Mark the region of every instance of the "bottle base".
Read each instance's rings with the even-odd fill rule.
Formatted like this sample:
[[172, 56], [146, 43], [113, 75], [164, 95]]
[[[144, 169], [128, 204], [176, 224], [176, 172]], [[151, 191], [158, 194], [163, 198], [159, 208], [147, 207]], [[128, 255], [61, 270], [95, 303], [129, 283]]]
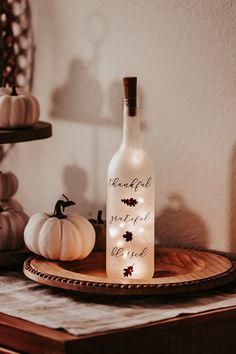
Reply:
[[137, 282], [150, 281], [153, 279], [154, 275], [154, 271], [145, 275], [139, 276], [128, 275], [130, 274], [125, 275], [124, 272], [121, 277], [120, 274], [119, 274], [107, 271], [106, 270], [106, 275], [109, 281], [116, 282], [128, 283], [131, 282], [133, 283], [134, 281]]

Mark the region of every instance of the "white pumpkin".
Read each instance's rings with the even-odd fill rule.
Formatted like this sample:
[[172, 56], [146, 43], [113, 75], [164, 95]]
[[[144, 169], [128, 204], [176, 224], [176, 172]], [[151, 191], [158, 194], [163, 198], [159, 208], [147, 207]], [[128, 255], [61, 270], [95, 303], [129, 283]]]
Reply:
[[39, 119], [40, 113], [40, 108], [38, 100], [31, 94], [20, 89], [17, 91], [15, 86], [13, 83], [12, 89], [8, 88], [0, 88], [0, 128], [5, 128], [3, 129], [26, 127], [31, 126], [36, 123]]
[[23, 236], [25, 227], [29, 218], [25, 213], [19, 210], [15, 210], [10, 208], [4, 208], [6, 209], [0, 207], [0, 251], [11, 251], [19, 249], [24, 246], [24, 238]]
[[8, 172], [4, 173], [1, 171], [0, 172], [0, 200], [7, 200], [13, 196], [16, 192], [18, 188], [18, 180], [16, 176], [12, 172]]
[[87, 257], [92, 250], [95, 244], [95, 231], [91, 223], [85, 218], [75, 213], [66, 215], [62, 213], [67, 206], [75, 204], [73, 202], [69, 201], [67, 197], [67, 201], [59, 200], [56, 204], [54, 212], [51, 216], [46, 213], [36, 213], [30, 218], [24, 232], [24, 237], [25, 243], [29, 250], [48, 259], [55, 260], [70, 261]]
[[9, 88], [5, 87], [0, 87], [0, 96], [4, 94], [10, 94], [11, 92], [11, 90]]

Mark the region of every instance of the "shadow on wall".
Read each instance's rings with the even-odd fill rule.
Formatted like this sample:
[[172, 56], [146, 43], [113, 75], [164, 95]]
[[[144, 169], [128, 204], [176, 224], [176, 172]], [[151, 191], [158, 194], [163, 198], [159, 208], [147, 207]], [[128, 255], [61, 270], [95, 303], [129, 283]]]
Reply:
[[72, 213], [74, 211], [87, 218], [95, 217], [99, 209], [106, 209], [102, 206], [95, 203], [97, 202], [90, 203], [86, 197], [86, 193], [88, 185], [88, 177], [85, 171], [79, 167], [75, 165], [68, 165], [64, 168], [63, 175], [63, 179], [65, 187], [64, 188], [64, 193], [68, 198], [73, 200], [77, 204], [70, 208]]
[[188, 207], [182, 197], [178, 194], [171, 194], [169, 198], [169, 205], [161, 210], [160, 215], [156, 219], [156, 235], [158, 243], [166, 246], [181, 247], [189, 247], [193, 248], [206, 249], [208, 246], [209, 233], [205, 224], [201, 217], [190, 209]]
[[[51, 97], [51, 102], [50, 115], [52, 118], [84, 123], [95, 126], [104, 126], [121, 127], [121, 97], [123, 97], [122, 90], [122, 83], [121, 79], [111, 81], [108, 90], [108, 95], [105, 96], [97, 75], [99, 68], [102, 47], [109, 30], [109, 24], [106, 18], [102, 14], [96, 13], [92, 13], [86, 22], [86, 31], [85, 35], [92, 51], [92, 57], [85, 63], [81, 58], [74, 58], [69, 65], [67, 78], [65, 82], [53, 90]], [[102, 112], [104, 104], [108, 110], [107, 118]], [[142, 128], [146, 127], [142, 124]], [[135, 76], [135, 73], [130, 74]]]
[[229, 243], [229, 252], [235, 255], [236, 253], [236, 142], [233, 146], [231, 155], [230, 166], [230, 183], [229, 210], [229, 222], [230, 226]]
[[52, 105], [50, 111], [50, 115], [54, 118], [69, 121], [81, 122], [92, 125], [105, 125], [120, 126], [119, 111], [120, 113], [120, 102], [121, 92], [120, 83], [117, 81], [112, 82], [109, 91], [108, 103], [112, 115], [115, 114], [109, 119], [102, 119], [102, 110], [104, 101], [104, 95], [96, 73], [98, 73], [102, 47], [109, 30], [109, 24], [106, 18], [101, 14], [92, 12], [86, 21], [86, 29], [84, 35], [86, 36], [88, 44], [90, 44], [92, 56], [86, 63], [79, 58], [74, 58], [71, 62], [69, 66], [67, 79], [61, 86], [56, 88], [52, 93]]
[[85, 64], [80, 59], [74, 59], [71, 63], [69, 68], [68, 77], [65, 83], [60, 87], [55, 89], [52, 95], [52, 107], [50, 113], [52, 117], [72, 121], [84, 121], [88, 123], [95, 123], [96, 117], [100, 115], [102, 103], [102, 94], [100, 85], [89, 73]]
[[113, 81], [110, 86], [109, 92], [108, 103], [110, 109], [111, 115], [109, 118], [102, 118], [102, 110], [104, 101], [104, 97], [100, 83], [92, 74], [88, 67], [82, 60], [75, 58], [72, 61], [69, 67], [67, 80], [59, 87], [53, 91], [51, 100], [52, 104], [50, 111], [50, 115], [52, 118], [83, 123], [95, 126], [116, 126], [120, 127], [120, 110], [121, 84], [117, 81]]

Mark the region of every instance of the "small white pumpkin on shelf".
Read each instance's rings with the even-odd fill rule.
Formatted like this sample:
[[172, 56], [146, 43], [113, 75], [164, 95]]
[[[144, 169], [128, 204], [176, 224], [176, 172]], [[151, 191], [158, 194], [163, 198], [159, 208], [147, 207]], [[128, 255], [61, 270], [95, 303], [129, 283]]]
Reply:
[[6, 207], [7, 208], [2, 208], [0, 205], [0, 251], [12, 251], [20, 249], [24, 246], [24, 230], [29, 218], [23, 211], [18, 210]]
[[64, 212], [65, 208], [75, 204], [74, 202], [70, 200], [64, 195], [65, 200], [57, 200], [52, 216], [46, 213], [37, 213], [30, 217], [30, 218], [24, 232], [24, 237], [25, 243], [29, 250], [48, 259], [55, 260], [69, 261], [86, 258], [92, 250], [95, 244], [95, 231], [91, 223], [85, 218], [77, 213], [73, 213], [65, 215]]
[[13, 83], [11, 87], [12, 88], [4, 87], [0, 89], [0, 128], [5, 129], [13, 129], [18, 128], [29, 127], [35, 124], [39, 120], [40, 114], [40, 106], [38, 101], [35, 96], [27, 92], [23, 91], [23, 89], [17, 89], [15, 84]]

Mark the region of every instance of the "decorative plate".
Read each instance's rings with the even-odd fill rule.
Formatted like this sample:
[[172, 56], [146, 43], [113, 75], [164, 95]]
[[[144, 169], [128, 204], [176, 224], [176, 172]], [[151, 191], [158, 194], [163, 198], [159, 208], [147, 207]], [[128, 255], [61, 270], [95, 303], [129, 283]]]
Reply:
[[71, 262], [53, 261], [47, 260], [39, 256], [34, 256], [27, 259], [24, 263], [24, 274], [29, 278], [40, 283], [51, 286], [61, 288], [77, 291], [91, 293], [113, 295], [141, 295], [164, 294], [174, 294], [208, 289], [226, 284], [236, 279], [236, 264], [228, 258], [215, 253], [190, 249], [159, 247], [157, 249], [155, 260], [155, 273], [153, 279], [143, 280], [132, 280], [116, 281], [106, 277], [105, 268], [105, 252], [93, 252], [84, 260]]

